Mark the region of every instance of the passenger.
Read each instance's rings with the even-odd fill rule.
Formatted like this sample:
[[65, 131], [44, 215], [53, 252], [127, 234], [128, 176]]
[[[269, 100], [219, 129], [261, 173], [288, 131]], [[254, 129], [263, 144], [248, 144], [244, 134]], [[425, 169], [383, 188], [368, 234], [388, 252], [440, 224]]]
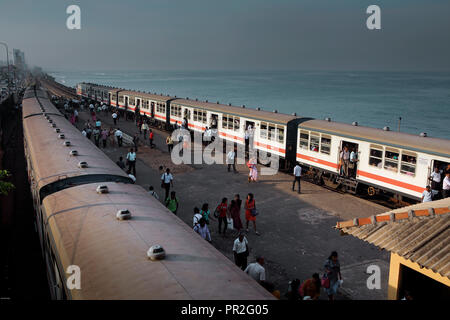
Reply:
[[135, 175], [131, 174], [131, 172], [129, 169], [127, 172], [128, 175], [132, 180], [134, 184], [136, 182], [136, 178]]
[[443, 198], [447, 198], [450, 197], [450, 171], [447, 171], [446, 175], [443, 181]]
[[204, 218], [201, 218], [198, 224], [194, 226], [194, 231], [198, 233], [201, 237], [209, 242], [212, 242], [209, 229]]
[[153, 142], [154, 138], [154, 134], [152, 130], [150, 128], [149, 133], [149, 137], [150, 147], [153, 148], [155, 147], [153, 146], [155, 146]]
[[206, 223], [209, 224], [210, 219], [213, 220], [214, 220], [214, 218], [210, 216], [210, 212], [208, 203], [204, 203], [202, 206], [200, 213], [201, 213], [203, 218], [204, 218]]
[[118, 116], [115, 110], [112, 114], [113, 122], [114, 120], [114, 125], [116, 125], [118, 120]]
[[265, 269], [263, 266], [264, 264], [264, 258], [260, 256], [256, 257], [256, 262], [249, 264], [244, 271], [246, 273], [259, 283], [263, 283], [266, 280]]
[[233, 150], [231, 150], [228, 152], [226, 161], [228, 169], [228, 171], [229, 173], [232, 165], [233, 167], [233, 172], [236, 173], [237, 173], [236, 166], [236, 148]]
[[88, 136], [87, 135], [86, 128], [83, 128], [82, 132], [81, 132], [84, 137]]
[[103, 144], [103, 148], [106, 148], [107, 143], [107, 139], [109, 134], [108, 130], [105, 128], [104, 128], [101, 133], [102, 142]]
[[357, 161], [358, 163], [357, 155], [355, 151], [355, 148], [352, 148], [351, 151], [349, 161], [349, 172], [350, 170], [349, 174], [353, 177], [357, 176], [356, 175], [357, 169]]
[[166, 206], [170, 211], [176, 215], [179, 205], [178, 198], [177, 200], [175, 191], [173, 191], [170, 193], [170, 197], [166, 198], [165, 202]]
[[169, 195], [170, 187], [172, 186], [173, 188], [173, 176], [170, 172], [170, 170], [171, 169], [167, 168], [165, 173], [163, 174], [161, 178], [162, 182], [161, 187], [165, 189], [165, 198], [163, 199], [167, 199]]
[[247, 266], [247, 257], [249, 256], [248, 241], [243, 232], [240, 232], [238, 238], [235, 239], [233, 246], [233, 252], [234, 256], [235, 264], [243, 270], [245, 270]]
[[325, 272], [327, 277], [329, 281], [329, 288], [326, 288], [326, 290], [329, 300], [334, 300], [334, 297], [337, 293], [338, 288], [342, 282], [342, 276], [340, 270], [340, 264], [338, 259], [338, 255], [336, 251], [333, 251], [329, 257], [324, 265]]
[[227, 215], [228, 211], [227, 198], [223, 198], [221, 202], [218, 206], [216, 210], [217, 210], [219, 214], [218, 217], [218, 224], [219, 234], [221, 234], [222, 232], [222, 222], [224, 225], [223, 234], [225, 235], [227, 228]]
[[241, 221], [240, 212], [242, 200], [240, 199], [238, 194], [234, 196], [236, 197], [232, 200], [230, 205], [229, 208], [229, 213], [233, 221], [233, 227], [237, 232], [237, 234], [239, 234], [243, 226]]
[[92, 120], [95, 124], [96, 120], [96, 116], [95, 111], [93, 111], [92, 110], [91, 115]]
[[117, 130], [115, 132], [115, 137], [116, 137], [118, 142], [118, 146], [121, 147], [122, 145], [123, 138], [123, 134], [121, 130], [119, 129], [121, 128], [117, 128]]
[[196, 206], [194, 209], [193, 223], [193, 227], [195, 227], [199, 222], [202, 217], [201, 213], [200, 215], [200, 211]]
[[91, 139], [92, 134], [92, 130], [89, 124], [86, 129], [86, 137], [89, 139]]
[[115, 145], [115, 130], [111, 127], [108, 133], [108, 135], [110, 138], [110, 143], [111, 147], [114, 147]]
[[136, 176], [136, 154], [133, 148], [130, 148], [129, 152], [126, 157], [128, 164], [128, 169], [131, 173], [131, 170], [133, 170], [133, 175]]
[[255, 157], [251, 157], [247, 164], [247, 165], [249, 168], [249, 175], [248, 182], [254, 181], [255, 182], [259, 181], [258, 180], [258, 177], [257, 162]]
[[150, 185], [148, 194], [152, 196], [156, 199], [159, 200], [159, 195], [154, 191], [154, 187], [152, 185], [151, 187]]
[[122, 155], [116, 163], [121, 169], [125, 170], [125, 166], [126, 168], [124, 161], [123, 162], [123, 158]]
[[[300, 294], [303, 298], [305, 300], [318, 300], [320, 296], [320, 291], [321, 283], [320, 278], [318, 273], [314, 273], [311, 278], [304, 281], [300, 288]], [[309, 299], [306, 298], [309, 297]]]
[[428, 185], [424, 191], [423, 190], [422, 197], [422, 202], [428, 202], [432, 201], [432, 194], [431, 187]]
[[95, 127], [97, 128], [94, 128], [93, 133], [95, 145], [98, 147], [100, 147], [99, 142], [100, 144], [100, 132], [99, 128]]
[[101, 123], [100, 119], [96, 119], [98, 120], [94, 123], [96, 123], [96, 127], [99, 128], [101, 127]]
[[438, 167], [436, 166], [428, 179], [431, 181], [431, 188], [433, 196], [433, 199], [436, 198], [439, 193], [441, 180], [441, 174]]
[[343, 150], [340, 154], [341, 166], [342, 170], [341, 175], [349, 176], [348, 175], [349, 162], [350, 154], [347, 146], [345, 146]]
[[294, 179], [292, 187], [292, 191], [296, 190], [295, 189], [295, 183], [298, 182], [298, 192], [300, 195], [301, 191], [301, 174], [302, 170], [301, 167], [297, 161], [295, 168], [294, 166], [294, 170], [293, 172], [294, 176]]
[[168, 148], [168, 152], [170, 153], [172, 151], [174, 142], [173, 141], [171, 135], [168, 135], [166, 139], [166, 143]]
[[144, 121], [141, 126], [141, 131], [143, 131], [144, 136], [144, 140], [148, 139], [147, 138], [147, 132], [149, 129], [149, 127], [146, 121]]
[[136, 133], [133, 138], [133, 141], [136, 152], [138, 151], [139, 137], [138, 133]]
[[249, 193], [245, 204], [245, 209], [246, 209], [245, 213], [246, 219], [246, 231], [249, 232], [249, 221], [252, 221], [254, 226], [255, 233], [256, 235], [260, 235], [256, 228], [256, 208], [255, 201], [254, 197], [252, 193]]

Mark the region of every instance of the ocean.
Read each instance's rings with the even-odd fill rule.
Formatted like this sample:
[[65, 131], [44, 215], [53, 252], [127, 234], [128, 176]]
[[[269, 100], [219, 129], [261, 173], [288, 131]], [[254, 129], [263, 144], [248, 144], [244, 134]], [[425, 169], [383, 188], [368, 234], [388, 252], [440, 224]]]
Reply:
[[402, 117], [400, 131], [418, 135], [425, 131], [429, 136], [450, 139], [450, 73], [416, 72], [373, 72], [271, 71], [252, 72], [228, 71], [100, 71], [77, 72], [61, 71], [48, 71], [58, 82], [73, 87], [80, 82], [90, 82], [135, 90], [148, 91], [185, 98], [204, 100], [239, 106], [244, 105], [248, 108], [261, 108], [268, 111], [277, 110], [282, 113], [296, 113], [300, 116], [322, 119], [329, 117], [334, 121], [349, 123], [357, 121], [359, 125], [381, 128], [388, 125], [393, 132], [398, 130], [398, 118]]

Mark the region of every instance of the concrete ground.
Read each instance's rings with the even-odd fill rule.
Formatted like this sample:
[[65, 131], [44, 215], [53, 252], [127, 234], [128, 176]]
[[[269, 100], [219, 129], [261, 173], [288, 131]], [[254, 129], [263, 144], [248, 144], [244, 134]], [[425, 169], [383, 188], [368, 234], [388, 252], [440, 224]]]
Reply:
[[[235, 194], [239, 194], [243, 200], [250, 191], [254, 194], [260, 214], [257, 218], [257, 227], [261, 235], [256, 235], [250, 225], [250, 231], [247, 235], [251, 252], [248, 262], [253, 262], [255, 255], [264, 255], [267, 280], [273, 282], [283, 297], [288, 287], [288, 281], [297, 278], [302, 281], [308, 278], [315, 272], [322, 273], [324, 262], [332, 250], [339, 252], [344, 284], [337, 299], [385, 299], [389, 264], [389, 253], [380, 251], [375, 247], [353, 237], [342, 236], [333, 228], [338, 220], [347, 220], [359, 217], [364, 217], [389, 211], [386, 207], [346, 194], [340, 194], [302, 180], [302, 194], [291, 191], [293, 176], [280, 172], [272, 176], [260, 176], [260, 182], [248, 184], [247, 180], [248, 170], [245, 165], [237, 165], [239, 173], [227, 172], [226, 165], [174, 165], [166, 148], [165, 140], [167, 133], [154, 129], [156, 149], [149, 149], [147, 140], [146, 145], [140, 146], [137, 155], [137, 183], [147, 188], [152, 184], [162, 199], [164, 194], [160, 186], [161, 173], [158, 166], [170, 167], [174, 174], [174, 189], [180, 202], [178, 217], [188, 224], [192, 226], [193, 208], [208, 202], [212, 213], [223, 197], [227, 197], [230, 201]], [[211, 221], [210, 228], [213, 245], [227, 257], [233, 260], [232, 247], [234, 239], [230, 232], [225, 238], [218, 234], [217, 221]], [[364, 269], [376, 260], [381, 270], [382, 290], [369, 290], [366, 285], [366, 281], [369, 276]], [[108, 140], [108, 146], [103, 150], [114, 162], [121, 156], [126, 157], [127, 147], [111, 147]], [[133, 136], [138, 130], [134, 122], [120, 119], [116, 127]], [[101, 114], [100, 119], [107, 128], [113, 126], [111, 116]], [[81, 130], [88, 116], [87, 112], [80, 112], [80, 120], [77, 125]], [[245, 225], [245, 214], [243, 209], [240, 217]]]

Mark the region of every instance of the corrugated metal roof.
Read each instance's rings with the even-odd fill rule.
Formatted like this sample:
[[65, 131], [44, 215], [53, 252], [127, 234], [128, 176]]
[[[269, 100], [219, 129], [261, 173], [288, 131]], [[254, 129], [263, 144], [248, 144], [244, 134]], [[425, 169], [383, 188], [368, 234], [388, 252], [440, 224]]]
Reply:
[[388, 251], [396, 253], [406, 259], [410, 260], [443, 276], [450, 278], [450, 198], [442, 200], [426, 203], [408, 207], [409, 210], [403, 212], [397, 209], [397, 210], [370, 218], [371, 222], [366, 219], [356, 219], [351, 221], [339, 222], [336, 227], [344, 233], [351, 235]]

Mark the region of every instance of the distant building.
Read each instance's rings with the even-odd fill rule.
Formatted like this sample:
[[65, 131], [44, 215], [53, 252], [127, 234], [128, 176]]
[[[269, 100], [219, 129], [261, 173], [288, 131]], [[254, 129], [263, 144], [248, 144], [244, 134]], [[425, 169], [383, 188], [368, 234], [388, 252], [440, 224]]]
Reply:
[[391, 253], [388, 286], [388, 300], [395, 300], [409, 298], [416, 300], [448, 300], [450, 296], [450, 198], [422, 203], [395, 210], [379, 215], [366, 218], [361, 218], [348, 221], [338, 222], [336, 227], [344, 234], [348, 234], [374, 245]]
[[13, 49], [14, 63], [15, 66], [20, 70], [25, 70], [26, 68], [26, 66], [24, 52], [18, 49]]

